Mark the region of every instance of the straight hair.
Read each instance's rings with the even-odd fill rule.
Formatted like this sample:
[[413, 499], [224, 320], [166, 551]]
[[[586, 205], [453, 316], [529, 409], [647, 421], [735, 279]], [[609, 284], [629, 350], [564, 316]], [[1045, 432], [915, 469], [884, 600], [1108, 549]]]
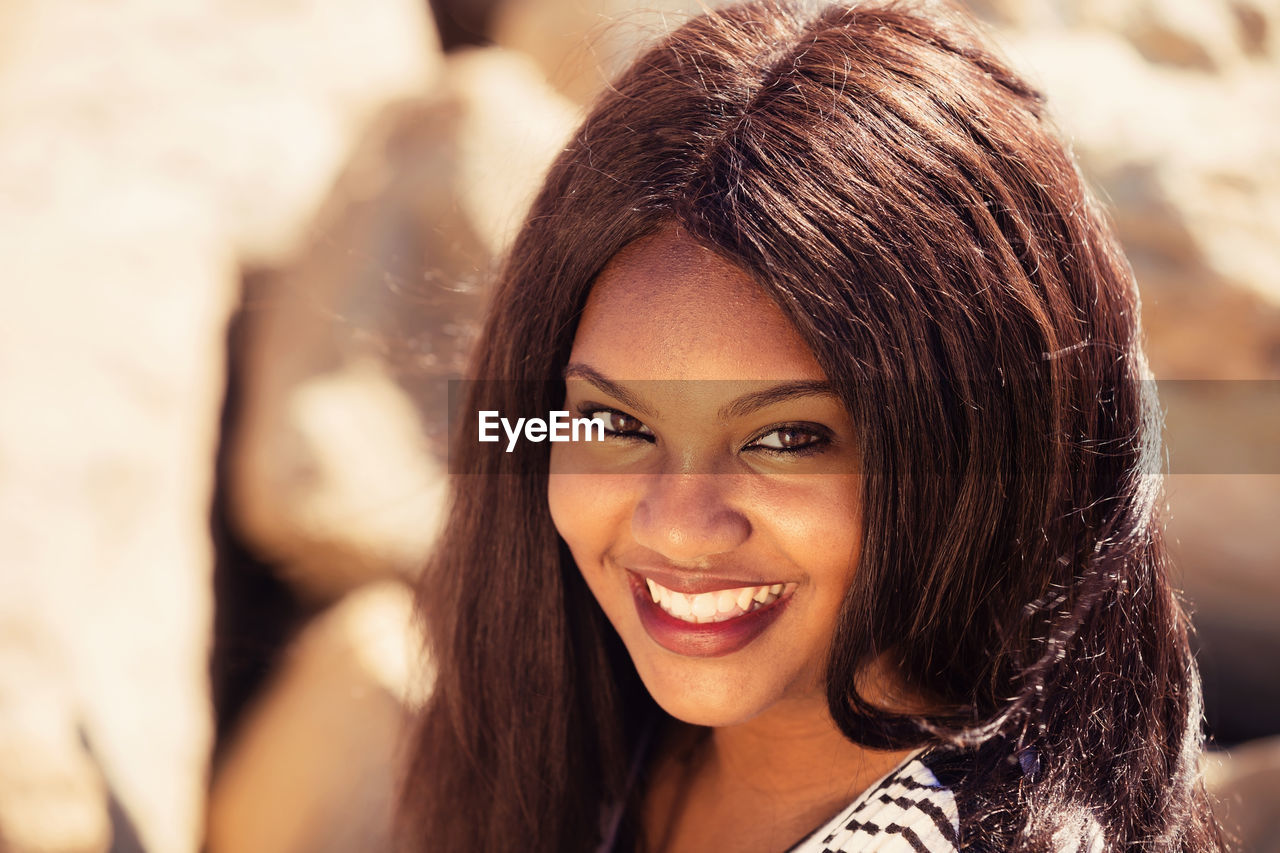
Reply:
[[[546, 178], [500, 275], [470, 371], [472, 382], [462, 408], [530, 416], [562, 406], [561, 376], [591, 284], [610, 258], [632, 241], [673, 224], [753, 277], [791, 319], [852, 415], [865, 465], [864, 549], [837, 626], [825, 679], [830, 713], [848, 739], [875, 749], [949, 747], [965, 751], [967, 771], [956, 784], [963, 849], [1046, 851], [1099, 826], [1108, 850], [1205, 851], [1223, 847], [1196, 766], [1202, 743], [1201, 694], [1186, 614], [1172, 586], [1157, 505], [1162, 486], [1159, 412], [1142, 352], [1136, 284], [1108, 223], [1046, 117], [1043, 98], [1010, 70], [955, 11], [906, 3], [747, 2], [697, 16], [651, 47], [601, 96]], [[644, 847], [638, 816], [644, 788], [627, 784], [646, 722], [659, 712], [553, 526], [547, 504], [548, 444], [533, 444], [517, 455], [455, 441], [451, 514], [419, 587], [419, 603], [438, 670], [435, 689], [421, 716], [403, 789], [401, 834], [408, 850], [586, 852], [601, 843], [601, 816], [623, 802], [622, 847]], [[875, 659], [887, 660], [904, 686], [929, 700], [927, 713], [880, 707], [859, 692], [860, 676]]]

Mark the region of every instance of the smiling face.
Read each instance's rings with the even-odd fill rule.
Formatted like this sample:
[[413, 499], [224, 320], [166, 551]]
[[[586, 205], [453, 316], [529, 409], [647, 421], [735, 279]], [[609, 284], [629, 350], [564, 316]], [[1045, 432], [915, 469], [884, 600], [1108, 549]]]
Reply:
[[853, 423], [809, 349], [776, 304], [745, 273], [674, 230], [636, 241], [618, 254], [597, 278], [578, 328], [565, 378], [570, 415], [603, 421], [606, 440], [553, 444], [548, 492], [551, 515], [595, 597], [619, 634], [651, 696], [672, 716], [697, 725], [722, 726], [747, 721], [783, 702], [824, 702], [823, 669], [841, 604], [856, 569], [861, 545], [860, 478]]

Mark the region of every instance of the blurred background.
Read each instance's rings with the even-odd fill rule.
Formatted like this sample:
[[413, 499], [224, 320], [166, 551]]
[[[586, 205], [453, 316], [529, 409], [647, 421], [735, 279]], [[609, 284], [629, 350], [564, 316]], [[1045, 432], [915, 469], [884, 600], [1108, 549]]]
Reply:
[[[418, 657], [407, 586], [432, 544], [441, 512], [445, 379], [460, 373], [490, 277], [546, 167], [595, 93], [640, 47], [699, 7], [681, 0], [79, 0], [8, 0], [0, 4], [0, 850], [6, 853], [384, 851], [403, 722], [430, 686], [431, 662]], [[1060, 126], [1112, 213], [1140, 281], [1151, 364], [1162, 379], [1280, 380], [1280, 0], [972, 0], [1000, 45], [1047, 93]], [[1280, 470], [1240, 468], [1176, 473], [1168, 484], [1168, 529], [1196, 621], [1213, 747], [1205, 763], [1222, 808], [1251, 851], [1280, 850]]]

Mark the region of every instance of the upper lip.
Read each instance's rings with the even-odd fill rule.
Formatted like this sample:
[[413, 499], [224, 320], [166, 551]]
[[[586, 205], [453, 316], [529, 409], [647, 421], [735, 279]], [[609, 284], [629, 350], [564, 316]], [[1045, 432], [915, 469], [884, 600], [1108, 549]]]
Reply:
[[671, 591], [687, 594], [699, 594], [721, 590], [768, 586], [785, 582], [778, 579], [756, 579], [730, 578], [700, 573], [691, 573], [666, 569], [642, 567], [630, 567], [626, 570], [644, 580], [649, 579]]

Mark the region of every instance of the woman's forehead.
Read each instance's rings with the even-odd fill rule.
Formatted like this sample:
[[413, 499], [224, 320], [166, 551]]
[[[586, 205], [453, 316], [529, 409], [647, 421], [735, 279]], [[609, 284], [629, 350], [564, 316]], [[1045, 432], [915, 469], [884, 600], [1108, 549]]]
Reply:
[[572, 362], [590, 362], [594, 368], [613, 377], [634, 379], [819, 380], [826, 377], [801, 336], [771, 297], [744, 271], [674, 228], [637, 240], [615, 255], [596, 279], [580, 322], [574, 342]]

